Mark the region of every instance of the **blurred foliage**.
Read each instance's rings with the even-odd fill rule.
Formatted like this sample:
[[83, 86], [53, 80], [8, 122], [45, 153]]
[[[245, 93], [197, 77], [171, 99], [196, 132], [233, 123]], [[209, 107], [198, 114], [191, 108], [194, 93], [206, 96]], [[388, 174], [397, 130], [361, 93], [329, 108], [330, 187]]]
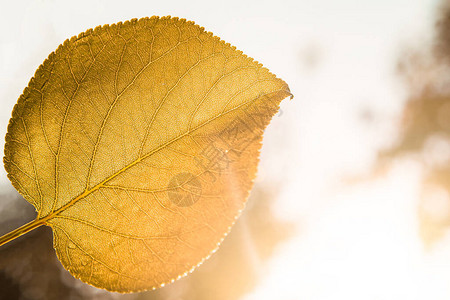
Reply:
[[396, 145], [382, 154], [384, 156], [393, 157], [405, 154], [424, 150], [431, 137], [435, 137], [440, 136], [445, 139], [450, 137], [450, 95], [435, 95], [426, 93], [417, 98], [410, 99], [403, 111], [402, 130]]
[[381, 152], [380, 157], [381, 161], [388, 161], [407, 156], [412, 156], [422, 164], [425, 176], [421, 187], [422, 191], [418, 211], [418, 215], [420, 222], [420, 234], [426, 246], [430, 247], [447, 233], [450, 228], [450, 75], [450, 1], [446, 0], [439, 7], [434, 36], [431, 44], [427, 47], [409, 48], [401, 55], [398, 65], [398, 72], [404, 80], [409, 91], [409, 98], [403, 110], [400, 126], [400, 133], [396, 142], [391, 148]]
[[[264, 262], [271, 257], [277, 245], [291, 236], [293, 232], [293, 225], [279, 220], [273, 215], [272, 207], [276, 192], [269, 186], [255, 186], [246, 208], [236, 224], [217, 252], [191, 274], [161, 289], [135, 294], [121, 294], [108, 292], [94, 288], [74, 278], [61, 266], [52, 247], [52, 233], [50, 228], [41, 227], [0, 248], [0, 300], [95, 300], [116, 300], [191, 299], [204, 300], [208, 299], [227, 300], [239, 299], [254, 288], [263, 272]], [[28, 203], [16, 199], [11, 202], [10, 207], [3, 207], [0, 211], [0, 235], [32, 218], [34, 211]], [[18, 212], [15, 217], [11, 212]], [[16, 198], [21, 196], [14, 194]]]

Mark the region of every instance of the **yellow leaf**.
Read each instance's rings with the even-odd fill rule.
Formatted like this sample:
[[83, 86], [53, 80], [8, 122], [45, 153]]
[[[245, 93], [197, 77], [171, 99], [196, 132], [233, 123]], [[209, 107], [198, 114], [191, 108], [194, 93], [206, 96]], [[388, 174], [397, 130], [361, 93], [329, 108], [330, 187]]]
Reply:
[[213, 252], [228, 232], [245, 204], [256, 172], [263, 131], [278, 108], [281, 100], [291, 95], [287, 85], [259, 64], [195, 24], [181, 19], [153, 17], [95, 28], [64, 42], [39, 68], [15, 106], [6, 137], [4, 164], [13, 186], [38, 210], [37, 219], [3, 238], [3, 242], [42, 225], [53, 228], [55, 252], [65, 268], [82, 281], [111, 291], [134, 292], [162, 286], [190, 272]]

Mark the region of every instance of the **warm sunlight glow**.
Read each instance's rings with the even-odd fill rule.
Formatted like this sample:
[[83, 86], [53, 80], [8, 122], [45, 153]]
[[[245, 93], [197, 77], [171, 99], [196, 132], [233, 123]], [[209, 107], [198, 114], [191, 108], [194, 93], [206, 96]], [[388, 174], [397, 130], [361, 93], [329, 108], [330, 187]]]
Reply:
[[[391, 170], [386, 176], [369, 183], [362, 184], [355, 188], [341, 188], [328, 195], [329, 206], [322, 211], [310, 216], [307, 227], [302, 234], [279, 250], [277, 258], [273, 260], [265, 271], [270, 275], [264, 276], [262, 287], [245, 299], [275, 299], [282, 289], [286, 299], [334, 299], [335, 295], [346, 295], [346, 299], [449, 299], [450, 289], [441, 289], [450, 277], [450, 262], [447, 257], [450, 247], [450, 235], [431, 251], [425, 250], [418, 232], [417, 208], [420, 182], [420, 170], [416, 164], [409, 162], [402, 162]], [[442, 206], [442, 200], [436, 198], [436, 205]], [[443, 197], [438, 191], [433, 197]]]
[[[39, 231], [18, 241], [19, 248], [0, 248], [0, 287], [17, 288], [24, 299], [36, 294], [43, 299], [130, 300], [140, 299], [253, 300], [450, 300], [450, 60], [450, 21], [438, 32], [438, 19], [449, 0], [310, 1], [246, 2], [232, 0], [213, 5], [205, 1], [136, 1], [136, 5], [125, 5], [121, 2], [81, 0], [67, 5], [53, 1], [38, 1], [24, 9], [13, 1], [10, 9], [0, 12], [0, 26], [8, 29], [0, 39], [0, 138], [5, 135], [11, 110], [33, 72], [47, 54], [66, 38], [94, 26], [147, 15], [176, 15], [194, 20], [262, 63], [286, 82], [296, 98], [281, 102], [281, 109], [265, 132], [257, 175], [248, 205], [219, 249], [194, 272], [155, 291], [124, 296], [92, 288], [71, 277], [56, 259], [50, 231]], [[0, 230], [12, 229], [31, 220], [35, 213], [12, 189], [4, 171], [0, 167]], [[433, 59], [434, 52], [444, 56], [441, 60]], [[431, 48], [436, 44], [441, 45], [437, 52]], [[10, 26], [18, 21], [21, 26]]]

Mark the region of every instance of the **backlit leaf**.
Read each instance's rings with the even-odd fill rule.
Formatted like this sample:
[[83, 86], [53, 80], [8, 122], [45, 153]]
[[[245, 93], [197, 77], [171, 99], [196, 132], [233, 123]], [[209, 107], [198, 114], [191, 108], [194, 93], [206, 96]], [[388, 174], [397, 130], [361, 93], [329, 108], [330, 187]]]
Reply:
[[278, 108], [281, 100], [291, 95], [287, 85], [259, 64], [195, 24], [175, 18], [160, 18], [154, 17], [106, 26], [90, 30], [66, 41], [39, 68], [15, 107], [6, 138], [4, 163], [9, 178], [25, 199], [34, 205], [38, 213], [35, 223], [48, 225], [53, 229], [55, 250], [64, 267], [76, 277], [92, 285], [112, 291], [129, 292], [155, 288], [171, 282], [191, 271], [216, 249], [245, 205], [256, 172], [263, 131]]

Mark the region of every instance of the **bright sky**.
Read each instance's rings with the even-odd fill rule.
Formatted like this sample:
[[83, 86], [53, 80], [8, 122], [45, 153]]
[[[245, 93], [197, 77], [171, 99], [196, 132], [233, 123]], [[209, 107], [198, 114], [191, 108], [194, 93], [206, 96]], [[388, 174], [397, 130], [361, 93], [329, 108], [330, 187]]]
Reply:
[[[397, 118], [407, 95], [395, 74], [396, 62], [404, 45], [419, 45], [430, 40], [437, 0], [359, 1], [355, 0], [283, 1], [227, 1], [217, 4], [207, 1], [43, 1], [11, 2], [0, 11], [0, 25], [3, 29], [0, 41], [0, 136], [4, 136], [13, 105], [38, 66], [65, 39], [97, 25], [152, 15], [173, 15], [193, 20], [261, 62], [290, 85], [295, 98], [282, 104], [282, 114], [275, 118], [266, 134], [258, 182], [280, 185], [280, 193], [276, 203], [276, 212], [282, 218], [298, 224], [298, 235], [280, 247], [272, 260], [261, 268], [261, 283], [245, 300], [282, 299], [334, 300], [423, 299], [450, 299], [450, 236], [444, 239], [429, 252], [425, 252], [418, 232], [417, 207], [421, 169], [412, 161], [398, 162], [385, 176], [374, 181], [353, 185], [342, 184], [342, 177], [367, 172], [371, 167], [378, 148], [392, 140]], [[5, 171], [0, 168], [0, 188], [11, 190]], [[374, 122], [361, 122], [361, 116], [368, 111], [374, 114]]]

